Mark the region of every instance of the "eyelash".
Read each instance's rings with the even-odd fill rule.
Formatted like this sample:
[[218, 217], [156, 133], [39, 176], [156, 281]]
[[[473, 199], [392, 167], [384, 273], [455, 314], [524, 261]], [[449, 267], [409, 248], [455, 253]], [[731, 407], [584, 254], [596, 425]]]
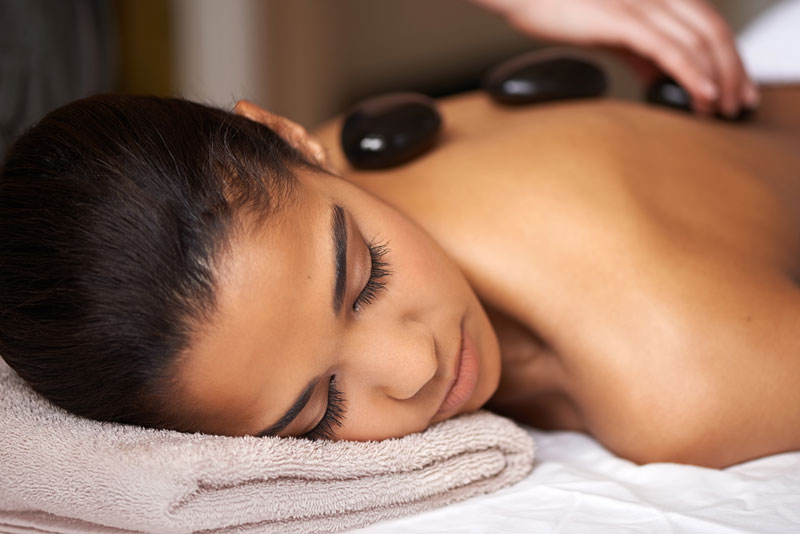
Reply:
[[336, 385], [335, 380], [336, 376], [332, 375], [329, 382], [328, 402], [324, 416], [316, 426], [310, 431], [300, 436], [301, 438], [311, 440], [329, 440], [333, 439], [334, 427], [341, 427], [344, 410], [345, 400], [343, 395]]
[[[387, 243], [377, 244], [371, 242], [368, 246], [371, 259], [371, 272], [367, 283], [353, 304], [354, 311], [358, 311], [362, 306], [373, 302], [379, 292], [386, 287], [386, 278], [391, 274], [388, 263], [382, 259], [389, 251]], [[328, 402], [325, 414], [315, 428], [299, 437], [311, 440], [329, 440], [333, 438], [334, 427], [341, 427], [344, 413], [345, 400], [343, 394], [336, 385], [334, 374], [329, 381]]]
[[364, 305], [371, 304], [375, 299], [378, 293], [386, 287], [386, 278], [391, 274], [388, 263], [382, 259], [389, 252], [388, 243], [377, 244], [373, 243], [367, 244], [371, 258], [371, 271], [369, 279], [364, 288], [356, 299], [353, 305], [353, 310], [357, 311]]

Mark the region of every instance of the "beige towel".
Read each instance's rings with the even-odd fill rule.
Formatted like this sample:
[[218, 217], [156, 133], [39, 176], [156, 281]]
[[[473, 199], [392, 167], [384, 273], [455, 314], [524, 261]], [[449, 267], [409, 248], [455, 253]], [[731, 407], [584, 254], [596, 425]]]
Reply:
[[527, 433], [510, 421], [484, 411], [439, 423], [424, 432], [381, 442], [313, 442], [289, 438], [228, 437], [161, 431], [125, 425], [101, 423], [76, 417], [52, 405], [32, 391], [0, 360], [0, 532], [15, 533], [191, 533], [293, 533], [340, 532], [382, 520], [431, 509], [505, 487], [523, 478], [533, 467], [533, 441]]

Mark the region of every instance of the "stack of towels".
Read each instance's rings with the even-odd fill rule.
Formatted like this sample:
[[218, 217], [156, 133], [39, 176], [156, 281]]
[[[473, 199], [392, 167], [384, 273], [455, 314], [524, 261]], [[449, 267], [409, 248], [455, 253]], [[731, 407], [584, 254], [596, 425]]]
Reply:
[[379, 442], [314, 442], [290, 438], [230, 437], [182, 433], [92, 421], [69, 414], [40, 397], [0, 360], [0, 532], [12, 534], [143, 533], [295, 533], [338, 532], [441, 506], [506, 487], [527, 476], [533, 465], [534, 444], [529, 434], [510, 421], [485, 411], [445, 421], [417, 434]]

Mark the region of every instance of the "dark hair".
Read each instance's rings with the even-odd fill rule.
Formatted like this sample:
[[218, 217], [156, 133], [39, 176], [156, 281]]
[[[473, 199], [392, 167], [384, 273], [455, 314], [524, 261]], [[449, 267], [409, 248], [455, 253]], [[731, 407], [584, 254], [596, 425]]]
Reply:
[[76, 101], [50, 113], [11, 146], [0, 174], [0, 356], [41, 395], [69, 411], [92, 419], [180, 429], [179, 407], [170, 399], [174, 364], [196, 330], [211, 319], [215, 306], [215, 269], [245, 209], [263, 221], [292, 190], [294, 167], [311, 165], [271, 129], [234, 114], [179, 99], [107, 95]]

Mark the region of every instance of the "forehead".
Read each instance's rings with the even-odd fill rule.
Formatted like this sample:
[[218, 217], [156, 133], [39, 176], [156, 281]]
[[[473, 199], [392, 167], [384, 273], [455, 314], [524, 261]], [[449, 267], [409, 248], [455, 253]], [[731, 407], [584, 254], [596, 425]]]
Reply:
[[[198, 422], [204, 431], [225, 434], [252, 427], [252, 418], [258, 415], [261, 421], [277, 420], [308, 381], [324, 356], [321, 343], [326, 318], [330, 322], [333, 268], [330, 238], [330, 199], [306, 180], [299, 180], [297, 189], [277, 213], [272, 214], [260, 225], [243, 224], [221, 261], [217, 276], [216, 309], [208, 325], [203, 327], [182, 357], [178, 371], [178, 380], [184, 401], [204, 418]], [[266, 398], [281, 399], [284, 404], [274, 402], [269, 413], [263, 413]]]

